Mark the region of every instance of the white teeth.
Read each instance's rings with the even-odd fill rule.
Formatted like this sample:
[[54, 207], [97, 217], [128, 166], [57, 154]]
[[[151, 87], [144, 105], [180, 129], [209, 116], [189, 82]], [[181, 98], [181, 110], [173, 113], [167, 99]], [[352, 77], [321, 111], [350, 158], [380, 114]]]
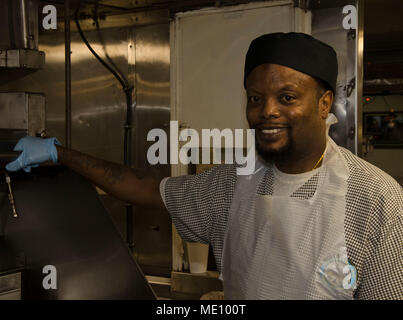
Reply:
[[267, 134], [274, 134], [279, 132], [284, 129], [262, 129], [262, 131], [261, 129], [262, 133]]

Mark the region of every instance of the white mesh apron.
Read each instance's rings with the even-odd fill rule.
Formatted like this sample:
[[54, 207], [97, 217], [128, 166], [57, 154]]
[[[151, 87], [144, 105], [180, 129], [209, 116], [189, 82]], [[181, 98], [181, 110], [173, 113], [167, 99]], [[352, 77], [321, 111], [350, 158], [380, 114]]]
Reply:
[[333, 140], [328, 137], [326, 154], [319, 170], [318, 186], [314, 196], [307, 200], [303, 200], [286, 196], [262, 196], [257, 194], [256, 189], [264, 173], [258, 163], [255, 174], [248, 176], [240, 176], [234, 197], [240, 197], [241, 201], [234, 202], [230, 209], [228, 225], [224, 243], [223, 264], [224, 295], [226, 299], [351, 299], [353, 294], [354, 271], [347, 261], [344, 232], [345, 198], [347, 188], [348, 166]]

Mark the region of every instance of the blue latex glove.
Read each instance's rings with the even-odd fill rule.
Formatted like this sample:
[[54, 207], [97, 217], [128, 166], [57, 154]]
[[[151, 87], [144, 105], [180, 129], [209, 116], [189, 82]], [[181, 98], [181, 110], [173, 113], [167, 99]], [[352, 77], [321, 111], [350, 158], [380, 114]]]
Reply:
[[25, 172], [30, 172], [32, 167], [37, 167], [40, 163], [48, 161], [53, 161], [55, 164], [57, 161], [57, 151], [55, 145], [56, 144], [60, 145], [60, 142], [55, 138], [49, 138], [45, 139], [31, 136], [27, 136], [20, 139], [14, 148], [14, 151], [22, 151], [18, 158], [12, 162], [11, 162], [6, 165], [6, 169], [9, 171], [17, 171], [23, 168]]

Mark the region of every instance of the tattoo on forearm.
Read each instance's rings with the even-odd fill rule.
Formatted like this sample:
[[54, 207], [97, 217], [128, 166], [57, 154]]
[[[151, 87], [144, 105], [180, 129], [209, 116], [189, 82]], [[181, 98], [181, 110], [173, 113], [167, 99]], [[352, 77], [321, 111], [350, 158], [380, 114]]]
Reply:
[[141, 180], [147, 176], [146, 171], [142, 169], [132, 168], [131, 169], [131, 170], [139, 180]]
[[86, 171], [89, 171], [91, 169], [97, 169], [101, 171], [108, 184], [114, 185], [123, 181], [125, 177], [130, 174], [134, 174], [139, 180], [143, 179], [146, 175], [144, 170], [129, 168], [123, 165], [118, 164], [109, 162], [104, 160], [94, 158], [76, 151], [69, 152], [64, 152], [64, 158], [66, 162], [77, 168], [82, 168]]
[[[105, 177], [109, 184], [113, 185], [119, 182], [121, 182], [124, 178], [125, 174], [129, 173], [129, 169], [123, 166], [119, 166], [114, 164], [108, 164], [106, 165], [101, 167], [103, 170], [104, 177]], [[99, 168], [94, 162], [93, 167], [95, 168]], [[89, 163], [89, 167], [93, 164]]]

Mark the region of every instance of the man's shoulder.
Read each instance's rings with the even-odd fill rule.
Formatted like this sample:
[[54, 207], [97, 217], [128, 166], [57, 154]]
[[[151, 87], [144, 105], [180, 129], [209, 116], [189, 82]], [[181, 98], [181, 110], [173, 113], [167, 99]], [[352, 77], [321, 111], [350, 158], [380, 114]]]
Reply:
[[339, 146], [339, 148], [343, 155], [348, 165], [352, 182], [360, 184], [364, 187], [368, 185], [369, 182], [379, 190], [379, 187], [388, 189], [397, 189], [400, 193], [402, 190], [400, 184], [392, 177], [387, 173], [381, 169], [372, 164], [357, 156], [347, 149]]
[[344, 148], [339, 146], [340, 150], [344, 157], [348, 165], [350, 171], [350, 175], [348, 181], [348, 187], [354, 195], [357, 201], [367, 201], [369, 205], [384, 205], [386, 201], [395, 202], [399, 209], [395, 214], [403, 215], [401, 206], [403, 202], [403, 190], [399, 183], [392, 177], [384, 171], [361, 158]]

